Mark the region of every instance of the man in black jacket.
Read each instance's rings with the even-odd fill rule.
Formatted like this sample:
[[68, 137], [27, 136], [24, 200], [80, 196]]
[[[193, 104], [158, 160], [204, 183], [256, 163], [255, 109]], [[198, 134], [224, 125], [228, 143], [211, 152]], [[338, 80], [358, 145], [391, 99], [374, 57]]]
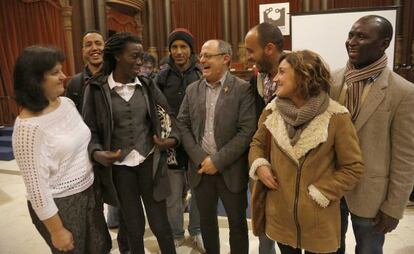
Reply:
[[[168, 40], [170, 55], [167, 68], [162, 70], [155, 79], [155, 82], [167, 99], [174, 117], [178, 115], [179, 109], [183, 100], [187, 86], [201, 77], [201, 72], [200, 68], [197, 64], [197, 58], [194, 53], [193, 38], [192, 34], [186, 29], [178, 28], [169, 35]], [[181, 246], [184, 241], [183, 216], [184, 210], [182, 202], [182, 193], [186, 186], [188, 157], [184, 150], [181, 146], [175, 149], [176, 155], [176, 163], [170, 163], [168, 173], [171, 185], [171, 194], [167, 199], [167, 211], [170, 224], [173, 232], [175, 245], [177, 247]], [[191, 202], [189, 212], [189, 223], [188, 230], [191, 238], [198, 250], [203, 253], [205, 251], [200, 231], [200, 222], [199, 213], [195, 202], [195, 198], [191, 198]]]
[[[82, 41], [82, 55], [86, 64], [82, 72], [78, 73], [72, 77], [72, 79], [68, 81], [66, 92], [66, 96], [72, 100], [73, 100], [79, 112], [82, 113], [83, 100], [85, 87], [94, 76], [102, 68], [103, 62], [104, 37], [98, 30], [91, 30], [86, 32], [85, 31]], [[108, 204], [107, 219], [107, 224], [109, 228], [117, 228], [119, 225], [119, 208], [109, 205]], [[119, 246], [121, 250], [127, 250], [129, 245], [120, 232], [118, 235]]]
[[88, 81], [101, 69], [103, 61], [104, 40], [103, 36], [100, 32], [95, 30], [92, 30], [85, 33], [82, 40], [82, 52], [83, 58], [86, 64], [82, 72], [78, 73], [72, 77], [69, 81], [67, 85], [66, 96], [72, 100], [73, 100], [80, 114], [82, 111], [83, 98], [84, 90]]

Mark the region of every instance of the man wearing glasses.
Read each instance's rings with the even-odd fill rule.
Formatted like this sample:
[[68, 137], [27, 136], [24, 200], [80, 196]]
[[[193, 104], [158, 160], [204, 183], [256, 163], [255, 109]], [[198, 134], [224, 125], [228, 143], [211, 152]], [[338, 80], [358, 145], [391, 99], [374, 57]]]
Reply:
[[182, 143], [189, 157], [189, 183], [194, 190], [200, 214], [200, 223], [202, 236], [207, 253], [220, 253], [219, 235], [217, 215], [218, 197], [222, 200], [228, 219], [230, 230], [230, 243], [231, 253], [248, 254], [248, 231], [246, 218], [248, 170], [247, 165], [247, 153], [249, 145], [255, 130], [256, 116], [253, 93], [249, 83], [234, 76], [228, 72], [232, 54], [231, 46], [226, 42], [219, 40], [208, 40], [202, 47], [199, 59], [202, 66], [203, 78], [191, 84], [187, 89], [178, 117], [178, 123], [182, 137]]

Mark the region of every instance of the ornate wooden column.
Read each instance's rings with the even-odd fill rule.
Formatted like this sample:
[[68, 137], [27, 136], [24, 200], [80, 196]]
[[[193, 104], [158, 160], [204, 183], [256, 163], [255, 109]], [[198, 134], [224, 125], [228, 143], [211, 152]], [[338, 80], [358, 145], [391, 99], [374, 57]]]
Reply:
[[[171, 31], [172, 31], [171, 26], [171, 0], [164, 0], [165, 6], [165, 38], [168, 39], [168, 37]], [[163, 54], [161, 58], [165, 56], [169, 55], [169, 49], [167, 44], [166, 46], [164, 49], [164, 50]]]
[[75, 69], [74, 50], [73, 46], [72, 29], [72, 8], [70, 5], [69, 0], [60, 0], [60, 3], [62, 7], [62, 11], [64, 30], [65, 42], [66, 50], [65, 48], [65, 53], [67, 61], [66, 62], [68, 67], [69, 73], [66, 74], [71, 76], [71, 75], [75, 74]]
[[149, 42], [148, 53], [152, 55], [157, 59], [158, 59], [157, 49], [155, 46], [154, 26], [154, 22], [153, 17], [154, 17], [153, 0], [149, 0], [147, 1], [148, 5], [148, 20]]
[[81, 0], [82, 17], [84, 22], [83, 23], [83, 31], [86, 31], [96, 29], [95, 25], [94, 6], [93, 1], [91, 0], [83, 0], [82, 2]]
[[106, 17], [106, 7], [105, 0], [95, 0], [95, 6], [96, 26], [96, 30], [100, 31], [103, 35], [107, 36]]
[[228, 42], [230, 41], [230, 32], [229, 15], [229, 0], [223, 0], [223, 21], [224, 19], [223, 26], [224, 36], [224, 40]]

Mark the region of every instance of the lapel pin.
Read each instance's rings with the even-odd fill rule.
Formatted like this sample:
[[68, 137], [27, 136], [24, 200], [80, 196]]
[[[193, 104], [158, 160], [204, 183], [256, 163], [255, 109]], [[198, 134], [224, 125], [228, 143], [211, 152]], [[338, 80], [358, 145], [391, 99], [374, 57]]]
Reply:
[[224, 88], [224, 92], [227, 93], [229, 89], [228, 86], [225, 86]]

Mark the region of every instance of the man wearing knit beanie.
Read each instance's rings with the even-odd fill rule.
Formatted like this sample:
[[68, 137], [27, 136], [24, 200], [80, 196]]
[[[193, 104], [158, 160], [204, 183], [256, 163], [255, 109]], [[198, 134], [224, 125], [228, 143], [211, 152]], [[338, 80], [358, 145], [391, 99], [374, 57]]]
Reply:
[[[201, 70], [197, 63], [197, 58], [194, 54], [193, 34], [185, 28], [177, 28], [171, 32], [168, 38], [168, 45], [170, 53], [168, 65], [165, 69], [161, 70], [155, 79], [157, 85], [164, 94], [169, 104], [174, 117], [178, 116], [179, 109], [183, 100], [187, 86], [196, 81], [201, 77]], [[173, 233], [176, 248], [179, 248], [184, 242], [184, 229], [183, 221], [184, 209], [182, 199], [183, 190], [186, 186], [188, 157], [182, 146], [175, 148], [177, 163], [168, 165], [168, 173], [171, 186], [171, 194], [167, 199], [167, 209], [168, 217]], [[190, 199], [191, 204], [189, 208], [189, 220], [188, 231], [195, 246], [201, 253], [205, 252], [204, 246], [201, 235], [199, 214], [196, 203], [195, 198]]]
[[193, 36], [190, 31], [184, 28], [177, 28], [171, 32], [168, 38], [168, 42], [170, 53], [171, 51], [171, 45], [174, 41], [178, 40], [182, 40], [187, 43], [190, 48], [192, 54], [194, 49], [193, 42]]

